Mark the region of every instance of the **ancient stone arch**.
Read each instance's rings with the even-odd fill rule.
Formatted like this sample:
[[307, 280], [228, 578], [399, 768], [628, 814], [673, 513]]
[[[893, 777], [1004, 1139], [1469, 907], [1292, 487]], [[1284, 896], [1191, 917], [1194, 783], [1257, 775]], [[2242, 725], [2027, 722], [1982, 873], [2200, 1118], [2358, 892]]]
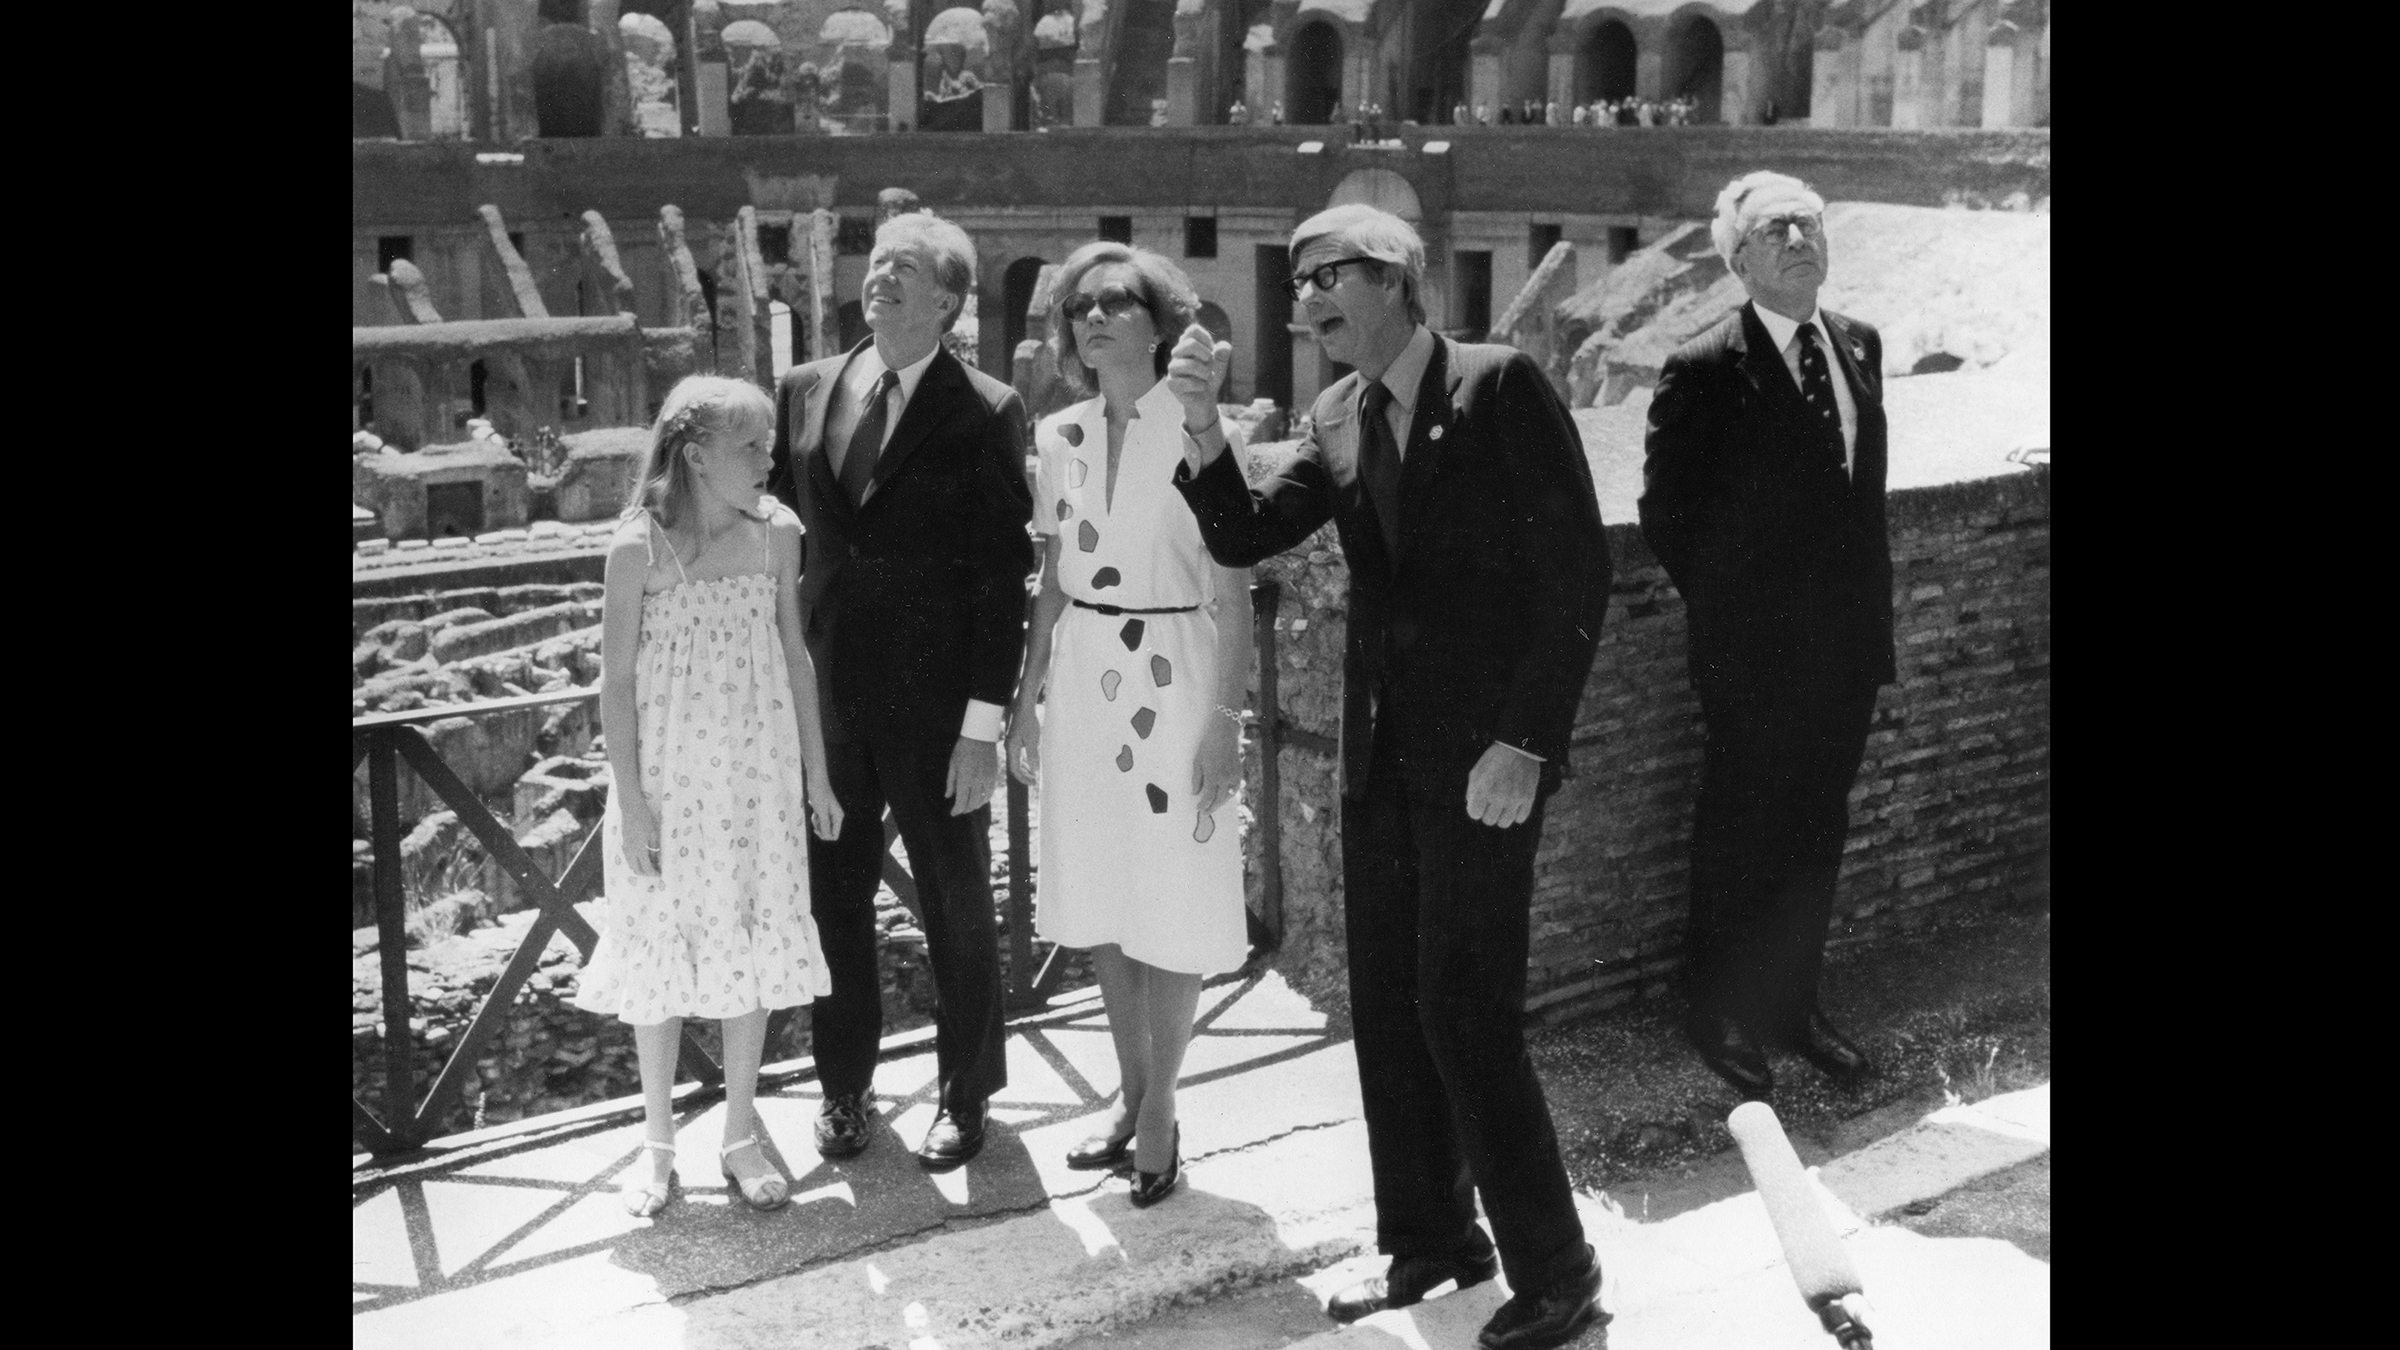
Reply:
[[[608, 54], [605, 43], [579, 23], [547, 22], [535, 36], [530, 67], [535, 117], [540, 137], [595, 137], [605, 134], [605, 110], [603, 90]], [[544, 0], [544, 17], [553, 12], [549, 0]]]
[[1407, 178], [1395, 170], [1380, 168], [1366, 168], [1353, 171], [1337, 185], [1326, 201], [1326, 208], [1356, 203], [1361, 203], [1387, 211], [1414, 224], [1421, 223], [1424, 218], [1418, 194]]
[[826, 17], [817, 34], [819, 54], [817, 64], [826, 89], [827, 112], [838, 119], [871, 119], [885, 112], [893, 31], [881, 16], [860, 7], [836, 11]]
[[1665, 49], [1661, 94], [1665, 98], [1691, 98], [1696, 105], [1690, 120], [1698, 125], [1729, 121], [1724, 107], [1726, 42], [1720, 25], [1711, 16], [1714, 8], [1695, 5], [1680, 11], [1671, 19]]
[[1281, 44], [1288, 54], [1282, 98], [1288, 123], [1296, 125], [1321, 125], [1340, 120], [1344, 93], [1343, 66], [1347, 45], [1339, 23], [1321, 14], [1312, 13], [1295, 21]]
[[1597, 100], [1616, 101], [1637, 94], [1639, 48], [1630, 13], [1612, 6], [1585, 13], [1577, 19], [1574, 30], [1575, 72], [1574, 99], [1581, 104]]

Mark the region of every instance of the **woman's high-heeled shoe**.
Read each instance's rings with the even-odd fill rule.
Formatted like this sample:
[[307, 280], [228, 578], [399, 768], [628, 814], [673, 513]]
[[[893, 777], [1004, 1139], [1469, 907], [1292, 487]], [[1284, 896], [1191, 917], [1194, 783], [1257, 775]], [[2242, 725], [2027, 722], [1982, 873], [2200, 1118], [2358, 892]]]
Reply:
[[726, 1183], [753, 1209], [765, 1212], [779, 1209], [789, 1203], [788, 1186], [780, 1173], [772, 1172], [745, 1184], [730, 1168], [729, 1155], [744, 1146], [755, 1146], [755, 1133], [720, 1148], [720, 1163]]
[[[676, 1184], [676, 1175], [671, 1169], [666, 1181], [629, 1182], [622, 1188], [621, 1196], [628, 1212], [636, 1218], [649, 1218], [659, 1213], [669, 1201]], [[640, 1150], [665, 1153], [671, 1159], [676, 1151], [675, 1143], [644, 1139]]]
[[1078, 1144], [1066, 1154], [1068, 1168], [1079, 1170], [1115, 1169], [1128, 1164], [1135, 1135], [1130, 1131], [1120, 1138], [1112, 1138], [1104, 1133], [1095, 1134]]
[[1164, 1199], [1180, 1182], [1180, 1126], [1178, 1122], [1175, 1133], [1174, 1151], [1167, 1170], [1161, 1174], [1137, 1170], [1128, 1196], [1135, 1207], [1147, 1207]]

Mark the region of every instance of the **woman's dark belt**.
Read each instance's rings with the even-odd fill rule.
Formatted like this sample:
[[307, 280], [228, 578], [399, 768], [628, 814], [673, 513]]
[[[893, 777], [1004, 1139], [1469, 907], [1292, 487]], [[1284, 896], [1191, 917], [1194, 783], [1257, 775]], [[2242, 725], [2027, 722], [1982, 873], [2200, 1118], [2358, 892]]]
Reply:
[[1126, 615], [1166, 614], [1196, 612], [1200, 607], [1192, 606], [1153, 608], [1139, 608], [1090, 603], [1077, 598], [1069, 597], [1073, 605], [1112, 616]]

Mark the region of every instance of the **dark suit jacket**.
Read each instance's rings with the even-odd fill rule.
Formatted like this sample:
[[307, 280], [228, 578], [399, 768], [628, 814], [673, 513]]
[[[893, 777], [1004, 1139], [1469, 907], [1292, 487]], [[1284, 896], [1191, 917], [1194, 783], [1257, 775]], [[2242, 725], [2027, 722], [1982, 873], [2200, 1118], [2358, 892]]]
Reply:
[[1668, 358], [1649, 409], [1644, 492], [1639, 504], [1642, 530], [1688, 605], [1691, 672], [1703, 697], [1738, 697], [1776, 684], [1852, 693], [1894, 680], [1892, 570], [1884, 520], [1888, 429], [1881, 402], [1880, 336], [1869, 325], [1823, 310], [1840, 379], [1847, 379], [1857, 416], [1853, 472], [1846, 478], [1754, 307], [1746, 302], [1735, 315]]
[[836, 481], [823, 441], [830, 400], [845, 364], [869, 343], [847, 354], [795, 367], [779, 381], [771, 489], [797, 512], [805, 528], [800, 586], [810, 649], [827, 713], [828, 736], [900, 737], [943, 746], [955, 740], [968, 698], [1006, 705], [1013, 695], [1022, 654], [1026, 582], [1035, 558], [1026, 530], [1032, 506], [1024, 475], [1026, 436], [1023, 402], [1009, 386], [960, 364], [945, 350], [936, 354], [879, 457], [864, 506], [854, 506]]
[[[1344, 794], [1362, 794], [1376, 737], [1390, 737], [1404, 771], [1420, 781], [1463, 776], [1494, 740], [1544, 756], [1543, 786], [1554, 786], [1565, 767], [1576, 708], [1592, 663], [1609, 596], [1610, 564], [1591, 474], [1570, 415], [1538, 367], [1514, 348], [1438, 339], [1418, 393], [1402, 470], [1398, 558], [1387, 549], [1374, 509], [1355, 473], [1361, 379], [1355, 372], [1323, 391], [1303, 441], [1256, 491], [1249, 490], [1235, 455], [1227, 452], [1196, 476], [1180, 465], [1175, 475], [1217, 562], [1245, 567], [1303, 541], [1329, 519], [1335, 521], [1350, 570], [1343, 729]], [[1370, 695], [1381, 690], [1382, 708], [1370, 716]]]

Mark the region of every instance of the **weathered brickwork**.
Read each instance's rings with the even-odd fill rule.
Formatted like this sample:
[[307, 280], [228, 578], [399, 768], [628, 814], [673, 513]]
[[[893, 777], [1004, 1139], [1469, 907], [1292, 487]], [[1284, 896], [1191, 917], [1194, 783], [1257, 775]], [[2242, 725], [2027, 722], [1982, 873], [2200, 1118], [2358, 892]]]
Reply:
[[[1830, 940], [1838, 945], [1919, 927], [1946, 906], [2018, 903], [2046, 893], [2049, 828], [2048, 469], [2008, 477], [1894, 493], [1890, 500], [1900, 682], [1882, 692], [1852, 800], [1852, 828]], [[1608, 529], [1615, 573], [1613, 601], [1577, 721], [1572, 777], [1549, 803], [1537, 870], [1528, 1001], [1537, 1022], [1564, 1022], [1636, 998], [1666, 994], [1681, 960], [1692, 813], [1703, 745], [1698, 704], [1687, 677], [1684, 604], [1632, 523]], [[1343, 958], [1336, 788], [1329, 756], [1286, 748], [1282, 811], [1286, 971], [1337, 975]], [[1328, 540], [1313, 554], [1296, 552], [1259, 570], [1287, 581], [1277, 638], [1280, 699], [1289, 721], [1331, 735], [1337, 722], [1343, 561]]]

